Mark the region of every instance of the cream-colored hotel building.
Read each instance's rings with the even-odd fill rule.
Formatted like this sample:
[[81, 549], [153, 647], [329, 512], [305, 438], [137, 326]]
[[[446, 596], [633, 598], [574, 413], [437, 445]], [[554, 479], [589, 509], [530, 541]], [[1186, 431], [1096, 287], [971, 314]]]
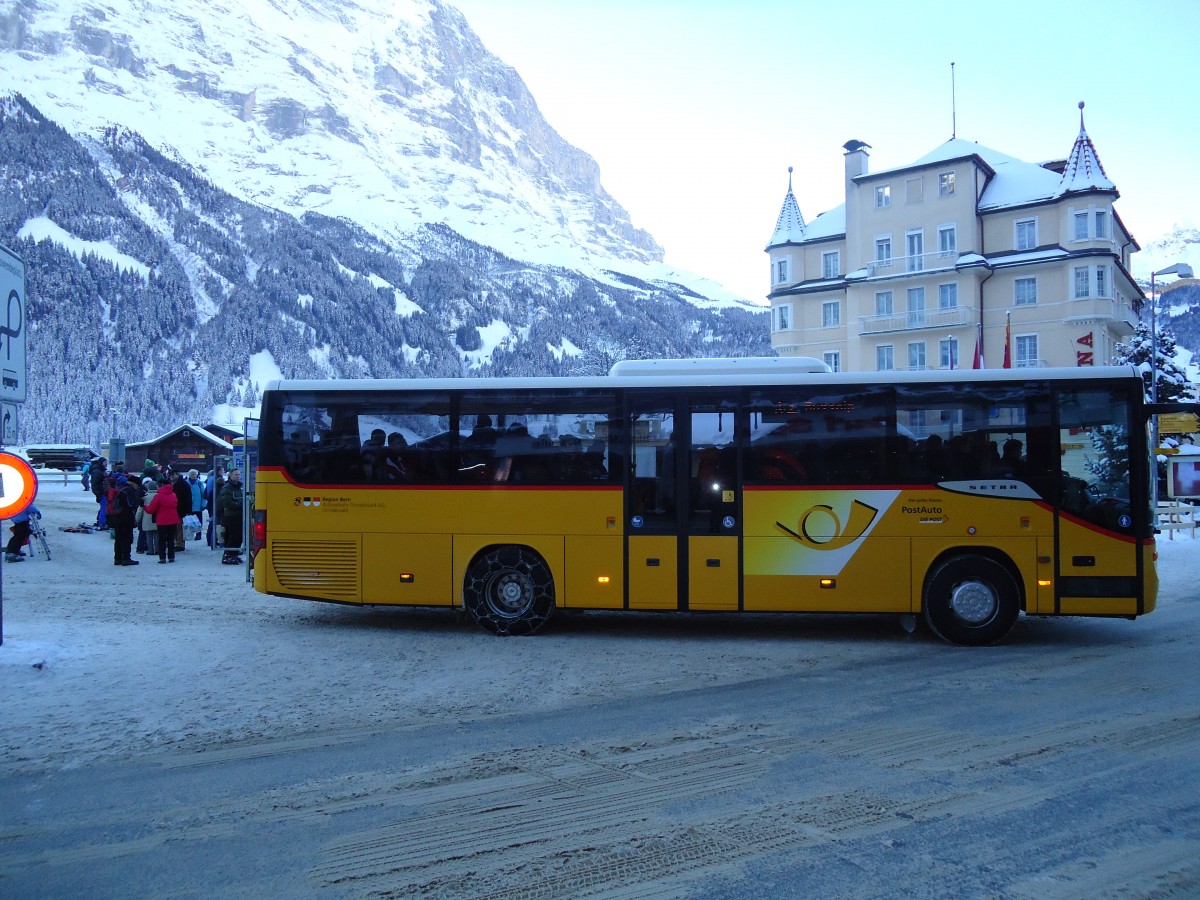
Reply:
[[1031, 164], [961, 139], [952, 139], [907, 167], [868, 172], [868, 145], [853, 140], [845, 145], [845, 203], [805, 223], [790, 184], [770, 243], [772, 344], [779, 355], [817, 357], [836, 371], [915, 370], [1005, 366], [1020, 367], [1104, 365], [1113, 360], [1116, 342], [1129, 340], [1145, 297], [1130, 275], [1130, 258], [1139, 248], [1113, 208], [1119, 193], [1106, 175], [1083, 124], [1081, 103], [1080, 132], [1067, 160]]

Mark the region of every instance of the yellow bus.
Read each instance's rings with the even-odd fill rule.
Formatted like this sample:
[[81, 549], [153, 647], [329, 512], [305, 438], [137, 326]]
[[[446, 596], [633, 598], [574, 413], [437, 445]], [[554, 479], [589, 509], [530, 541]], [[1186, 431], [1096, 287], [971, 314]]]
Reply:
[[251, 537], [254, 587], [267, 594], [337, 603], [465, 608], [480, 626], [498, 635], [533, 634], [557, 610], [887, 613], [921, 617], [945, 640], [969, 645], [993, 643], [1007, 635], [1020, 614], [1135, 618], [1154, 610], [1157, 586], [1148, 433], [1141, 377], [1131, 368], [969, 370], [833, 374], [815, 359], [625, 361], [606, 376], [577, 378], [279, 381], [264, 391]]

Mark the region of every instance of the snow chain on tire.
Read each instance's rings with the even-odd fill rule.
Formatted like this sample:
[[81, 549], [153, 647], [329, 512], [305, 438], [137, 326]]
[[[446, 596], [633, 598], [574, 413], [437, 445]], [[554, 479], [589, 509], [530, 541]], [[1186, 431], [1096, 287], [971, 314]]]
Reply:
[[490, 550], [477, 557], [467, 571], [464, 584], [464, 605], [478, 624], [487, 631], [500, 636], [513, 636], [533, 634], [546, 622], [555, 607], [555, 593], [552, 573], [540, 555], [526, 548], [514, 546], [502, 546]]

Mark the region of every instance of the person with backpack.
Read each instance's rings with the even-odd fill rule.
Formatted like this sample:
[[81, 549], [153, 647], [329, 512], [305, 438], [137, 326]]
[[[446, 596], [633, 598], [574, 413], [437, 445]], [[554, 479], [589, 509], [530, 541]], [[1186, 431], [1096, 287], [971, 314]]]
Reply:
[[207, 541], [210, 548], [214, 548], [221, 543], [220, 530], [220, 516], [219, 505], [216, 501], [220, 494], [225, 482], [223, 475], [224, 471], [222, 467], [217, 466], [212, 474], [207, 478], [204, 490], [204, 496], [209, 517], [207, 532]]
[[98, 508], [95, 526], [102, 528], [106, 528], [107, 472], [107, 459], [98, 456], [92, 460], [89, 467], [90, 473], [90, 488], [96, 499]]
[[6, 547], [5, 562], [22, 562], [25, 558], [23, 548], [31, 533], [30, 517], [40, 519], [42, 515], [37, 506], [30, 503], [23, 511], [15, 514], [11, 518], [11, 526], [12, 536]]
[[159, 487], [158, 483], [152, 478], [147, 477], [143, 481], [143, 506], [135, 515], [139, 531], [145, 536], [146, 544], [146, 553], [150, 555], [158, 555], [158, 528], [153, 515], [148, 509]]
[[[170, 487], [176, 495], [176, 508], [179, 518], [179, 527], [172, 532], [176, 551], [182, 551], [187, 549], [182, 526], [182, 517], [191, 513], [192, 494], [186, 478], [180, 471], [172, 471], [170, 475]], [[160, 543], [163, 537], [160, 533]]]
[[115, 489], [108, 500], [106, 512], [107, 522], [114, 532], [114, 566], [130, 566], [139, 565], [138, 561], [131, 558], [135, 520], [135, 513], [140, 504], [140, 494], [135, 484], [125, 475], [119, 475], [116, 480]]

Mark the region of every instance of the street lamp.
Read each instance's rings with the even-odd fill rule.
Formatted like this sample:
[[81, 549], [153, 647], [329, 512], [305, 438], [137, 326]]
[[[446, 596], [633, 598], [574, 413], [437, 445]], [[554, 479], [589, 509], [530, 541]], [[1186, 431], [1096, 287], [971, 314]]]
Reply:
[[[1151, 273], [1150, 297], [1151, 315], [1150, 328], [1152, 345], [1151, 350], [1151, 403], [1157, 403], [1157, 342], [1156, 311], [1157, 303], [1155, 291], [1157, 276], [1163, 275], [1174, 274], [1181, 278], [1193, 278], [1193, 271], [1190, 265], [1186, 263], [1177, 263], [1168, 267]], [[1154, 434], [1157, 438], [1157, 427]]]
[[[1151, 385], [1150, 391], [1151, 403], [1157, 403], [1158, 398], [1157, 377], [1157, 342], [1156, 309], [1157, 305], [1156, 292], [1156, 277], [1173, 274], [1181, 278], [1193, 278], [1193, 270], [1188, 263], [1177, 263], [1160, 270], [1151, 272], [1150, 297], [1150, 317], [1151, 357], [1150, 363]], [[1159, 433], [1157, 414], [1152, 414], [1151, 419], [1152, 468], [1151, 491], [1152, 509], [1155, 523], [1157, 523], [1158, 483], [1158, 455]]]

